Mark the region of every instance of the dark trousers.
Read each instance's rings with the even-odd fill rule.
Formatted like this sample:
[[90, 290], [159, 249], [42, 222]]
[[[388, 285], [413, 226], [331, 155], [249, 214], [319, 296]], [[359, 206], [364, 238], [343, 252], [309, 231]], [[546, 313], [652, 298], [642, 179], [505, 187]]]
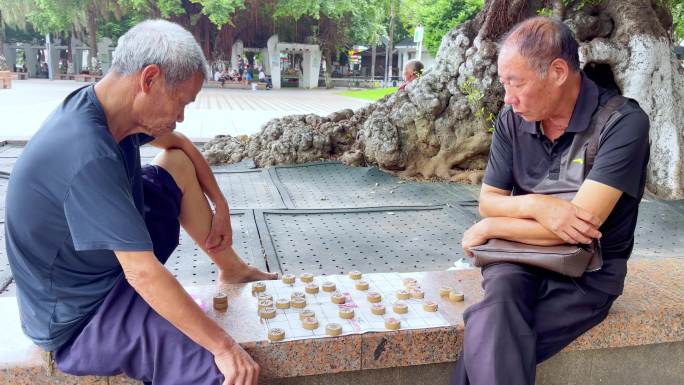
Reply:
[[536, 365], [557, 353], [582, 334], [605, 319], [612, 304], [617, 296], [601, 292], [586, 285], [581, 278], [575, 279], [527, 266], [505, 263], [487, 266], [482, 271], [485, 295], [482, 301], [469, 307], [464, 313], [465, 330], [464, 335], [464, 346], [451, 381], [451, 385], [535, 385]]
[[[213, 355], [187, 337], [152, 309], [137, 293], [122, 276], [107, 296], [93, 317], [75, 339], [58, 349], [55, 355], [56, 364], [63, 372], [76, 375], [115, 375], [123, 373], [132, 378], [143, 381], [147, 384], [162, 385], [178, 384], [219, 385], [223, 382], [223, 377], [215, 365]], [[146, 166], [143, 171], [146, 222], [154, 247], [155, 256], [164, 264], [178, 244], [180, 227], [178, 220], [180, 212], [181, 193], [170, 174], [159, 166]]]

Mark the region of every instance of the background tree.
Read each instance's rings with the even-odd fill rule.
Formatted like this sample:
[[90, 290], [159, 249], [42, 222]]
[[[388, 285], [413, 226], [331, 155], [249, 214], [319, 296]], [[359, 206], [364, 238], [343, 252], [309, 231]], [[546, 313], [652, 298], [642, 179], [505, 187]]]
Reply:
[[438, 49], [442, 39], [450, 30], [462, 23], [470, 19], [478, 12], [482, 9], [484, 0], [403, 0], [401, 6], [401, 20], [410, 35], [412, 36], [417, 25], [420, 24], [424, 27], [424, 34], [423, 43], [426, 49], [434, 56]]
[[405, 177], [479, 182], [487, 160], [494, 118], [502, 106], [503, 90], [497, 78], [497, 40], [516, 23], [537, 14], [556, 15], [572, 28], [580, 44], [580, 57], [588, 74], [601, 85], [617, 87], [625, 96], [636, 99], [650, 117], [651, 159], [648, 168], [647, 186], [654, 193], [667, 198], [684, 198], [684, 91], [684, 71], [673, 51], [673, 37], [677, 36], [679, 23], [673, 22], [672, 10], [679, 5], [667, 0], [562, 0], [544, 1], [522, 0], [486, 0], [482, 10], [472, 19], [451, 30], [442, 40], [434, 66], [412, 85], [407, 92], [399, 92], [356, 112], [345, 111], [326, 117], [288, 117], [271, 121], [246, 143], [241, 144], [231, 138], [216, 139], [206, 147], [205, 155], [213, 161], [238, 161], [245, 157], [253, 158], [259, 166], [313, 161], [323, 157], [338, 158], [352, 165], [372, 164]]
[[8, 27], [20, 30], [26, 30], [27, 26], [26, 21], [27, 15], [30, 9], [30, 3], [23, 0], [0, 0], [0, 56], [4, 56], [4, 46], [6, 34], [6, 30]]

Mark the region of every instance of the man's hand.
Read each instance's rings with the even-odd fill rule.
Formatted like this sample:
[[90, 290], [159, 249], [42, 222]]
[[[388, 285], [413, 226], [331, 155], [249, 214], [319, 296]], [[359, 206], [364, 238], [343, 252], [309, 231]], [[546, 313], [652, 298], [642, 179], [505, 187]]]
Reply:
[[485, 243], [490, 239], [487, 227], [487, 223], [488, 219], [486, 218], [471, 226], [464, 234], [462, 241], [462, 246], [464, 250], [468, 256], [472, 257], [474, 256], [471, 250], [470, 251], [471, 247], [477, 246], [481, 245]]
[[224, 375], [225, 379], [222, 385], [256, 385], [260, 368], [258, 364], [241, 348], [239, 344], [235, 343], [229, 350], [215, 355], [215, 362], [220, 372]]
[[222, 251], [232, 245], [232, 229], [229, 215], [227, 209], [217, 209], [216, 212], [213, 216], [210, 232], [205, 241], [205, 248], [211, 253], [217, 253]]
[[602, 220], [588, 211], [579, 207], [572, 203], [552, 196], [538, 195], [534, 195], [539, 209], [535, 210], [534, 218], [537, 222], [560, 238], [565, 242], [571, 244], [590, 244], [593, 239], [602, 237], [598, 229], [602, 222]]

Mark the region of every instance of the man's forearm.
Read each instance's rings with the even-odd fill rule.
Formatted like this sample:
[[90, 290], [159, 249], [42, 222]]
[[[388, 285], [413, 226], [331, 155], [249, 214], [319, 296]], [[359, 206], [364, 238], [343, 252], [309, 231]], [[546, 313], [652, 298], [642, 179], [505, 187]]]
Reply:
[[534, 245], [548, 246], [551, 245], [557, 245], [565, 243], [564, 241], [532, 219], [524, 219], [504, 217], [485, 218], [488, 238], [496, 238], [519, 242]]
[[537, 209], [537, 196], [533, 194], [515, 196], [490, 193], [482, 193], [480, 197], [479, 210], [482, 217], [505, 217], [526, 219], [533, 218]]
[[153, 309], [191, 339], [209, 351], [214, 354], [227, 350], [236, 343], [217, 323], [208, 317], [176, 280], [155, 258], [155, 261], [146, 263], [143, 274], [127, 273], [126, 277], [131, 285], [149, 305]]

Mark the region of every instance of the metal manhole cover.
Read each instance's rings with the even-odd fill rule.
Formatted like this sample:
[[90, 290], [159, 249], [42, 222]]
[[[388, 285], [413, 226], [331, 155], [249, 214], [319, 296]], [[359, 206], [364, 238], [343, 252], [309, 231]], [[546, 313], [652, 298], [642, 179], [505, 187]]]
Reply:
[[3, 178], [1, 174], [0, 176], [0, 223], [4, 223], [5, 219], [5, 212], [6, 196], [8, 183], [8, 179]]
[[267, 173], [260, 170], [253, 171], [233, 172], [220, 172], [215, 174], [218, 183], [231, 208], [242, 209], [281, 208], [285, 207], [284, 203], [278, 191], [275, 186], [271, 181]]
[[435, 270], [443, 270], [451, 266], [453, 262], [463, 256], [460, 241], [463, 233], [474, 221], [473, 216], [464, 211], [444, 206], [437, 207], [340, 210], [297, 210], [257, 211], [256, 216], [263, 245], [271, 268], [278, 265], [282, 272], [297, 274], [305, 271], [317, 274], [343, 274], [350, 270], [359, 270], [369, 272], [405, 272]]
[[0, 146], [0, 158], [16, 158], [20, 156], [23, 151], [24, 147], [25, 146], [13, 145], [3, 145], [5, 146]]
[[674, 207], [675, 203], [660, 202], [656, 200], [645, 199], [640, 203], [639, 211], [635, 233], [635, 241], [633, 253], [635, 256], [646, 257], [655, 257], [684, 256], [684, 216], [684, 211], [681, 211], [682, 207]]
[[419, 182], [405, 181], [374, 168], [352, 167], [334, 162], [327, 162], [307, 165], [291, 166], [280, 166], [269, 169], [284, 198], [288, 208], [308, 209], [306, 208], [353, 208], [395, 206], [417, 206], [442, 204], [475, 199], [470, 189], [454, 184], [431, 182]]
[[4, 224], [0, 223], [0, 290], [6, 286], [10, 282], [12, 277], [9, 265], [5, 242], [5, 233]]

